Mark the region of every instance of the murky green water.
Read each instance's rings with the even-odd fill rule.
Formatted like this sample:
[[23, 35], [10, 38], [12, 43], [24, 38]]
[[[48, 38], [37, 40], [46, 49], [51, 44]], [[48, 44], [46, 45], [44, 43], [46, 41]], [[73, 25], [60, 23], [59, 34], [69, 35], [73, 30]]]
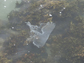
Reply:
[[0, 0], [0, 63], [83, 63], [84, 61], [84, 24], [84, 1], [82, 0], [73, 0], [75, 1], [69, 0], [70, 1], [66, 0]]

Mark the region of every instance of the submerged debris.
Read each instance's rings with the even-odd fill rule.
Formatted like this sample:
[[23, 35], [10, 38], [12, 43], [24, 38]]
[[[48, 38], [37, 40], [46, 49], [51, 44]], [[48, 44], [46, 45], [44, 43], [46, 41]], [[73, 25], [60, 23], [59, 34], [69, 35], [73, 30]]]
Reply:
[[[31, 23], [30, 22], [26, 22], [30, 29], [30, 32], [31, 34], [30, 34], [30, 38], [27, 39], [29, 41], [33, 41], [33, 44], [39, 48], [41, 47], [43, 47], [48, 39], [49, 36], [55, 27], [55, 24], [51, 22], [47, 22], [47, 23], [40, 23], [40, 26], [39, 27], [37, 25], [31, 25]], [[45, 24], [45, 25], [44, 24]], [[44, 25], [44, 26], [43, 25]], [[40, 32], [41, 31], [41, 32]]]

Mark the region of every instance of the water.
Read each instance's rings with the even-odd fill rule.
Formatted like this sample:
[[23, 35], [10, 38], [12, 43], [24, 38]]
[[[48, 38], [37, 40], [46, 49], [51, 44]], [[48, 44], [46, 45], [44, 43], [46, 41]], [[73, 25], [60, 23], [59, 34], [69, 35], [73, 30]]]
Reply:
[[22, 2], [20, 0], [0, 0], [0, 10], [1, 14], [0, 15], [0, 19], [7, 20], [7, 16], [12, 10], [16, 10], [15, 7], [15, 5], [16, 1]]
[[3, 63], [83, 63], [84, 61], [84, 42], [83, 44], [84, 38], [84, 15], [83, 17], [84, 13], [83, 11], [84, 5], [84, 1], [82, 0], [75, 0], [71, 1], [67, 0], [46, 0], [0, 0], [0, 62]]

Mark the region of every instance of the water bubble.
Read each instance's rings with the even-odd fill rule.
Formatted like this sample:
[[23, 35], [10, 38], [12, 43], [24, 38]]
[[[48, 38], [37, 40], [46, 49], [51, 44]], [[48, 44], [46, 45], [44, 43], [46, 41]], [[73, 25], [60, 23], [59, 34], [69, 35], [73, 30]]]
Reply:
[[15, 54], [17, 54], [16, 52]]
[[43, 7], [43, 5], [40, 5], [40, 7]]
[[27, 52], [30, 53], [30, 51]]
[[52, 16], [52, 14], [49, 14], [49, 16]]
[[3, 0], [5, 1], [7, 0]]
[[14, 27], [11, 28], [14, 29]]
[[67, 9], [65, 7], [62, 9]]
[[61, 14], [63, 12], [58, 12]]
[[4, 6], [5, 8], [7, 7], [5, 6]]
[[15, 44], [14, 45], [15, 47]]
[[28, 46], [28, 43], [27, 44]]

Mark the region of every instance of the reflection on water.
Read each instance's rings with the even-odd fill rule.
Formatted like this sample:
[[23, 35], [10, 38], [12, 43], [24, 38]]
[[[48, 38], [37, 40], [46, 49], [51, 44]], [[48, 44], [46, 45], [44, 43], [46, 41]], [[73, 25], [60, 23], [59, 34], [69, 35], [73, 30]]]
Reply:
[[[84, 42], [83, 44], [84, 38], [84, 18], [83, 14], [84, 2], [83, 0], [76, 0], [72, 1], [64, 0], [27, 0], [0, 0], [0, 62], [3, 63], [83, 63], [84, 61]], [[28, 27], [26, 23], [30, 23], [32, 24], [28, 24]], [[56, 26], [54, 24], [55, 22]], [[40, 40], [37, 39], [41, 38], [40, 39]], [[29, 38], [31, 39], [26, 39]]]

